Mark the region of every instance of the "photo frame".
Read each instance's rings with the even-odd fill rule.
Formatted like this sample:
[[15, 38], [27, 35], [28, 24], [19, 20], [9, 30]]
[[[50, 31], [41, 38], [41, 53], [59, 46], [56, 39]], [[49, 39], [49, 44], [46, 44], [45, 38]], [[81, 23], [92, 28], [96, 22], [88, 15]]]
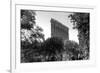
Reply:
[[[11, 73], [24, 72], [28, 72], [32, 71], [31, 72], [47, 70], [60, 69], [74, 68], [83, 67], [95, 66], [95, 49], [96, 51], [95, 46], [95, 44], [93, 43], [95, 40], [95, 24], [94, 26], [95, 22], [95, 7], [89, 6], [70, 5], [64, 4], [66, 5], [56, 4], [44, 4], [46, 3], [41, 4], [35, 3], [31, 1], [32, 2], [25, 1], [13, 0], [15, 1], [11, 1], [11, 13], [10, 11], [11, 15]], [[72, 61], [74, 60], [70, 61], [55, 61], [51, 62], [53, 61], [47, 62], [48, 61], [42, 62], [34, 62], [30, 63], [26, 61], [23, 61], [26, 63], [21, 62], [21, 55], [22, 57], [21, 48], [21, 30], [22, 26], [20, 25], [21, 23], [21, 14], [22, 10], [31, 10], [39, 12], [43, 14], [43, 12], [46, 14], [53, 14], [54, 12], [54, 16], [56, 14], [60, 15], [61, 14], [63, 14], [67, 12], [71, 13], [71, 12], [75, 13], [79, 12], [77, 13], [89, 13], [89, 26], [90, 24], [89, 28], [90, 34], [89, 32], [90, 41], [89, 41], [90, 43], [89, 48], [90, 46], [89, 59], [87, 60], [78, 60]], [[50, 27], [47, 25], [48, 27], [47, 27], [44, 25], [42, 26], [45, 28], [46, 28]], [[46, 31], [48, 31], [46, 34], [50, 33], [49, 32], [49, 29], [48, 30], [46, 29]], [[46, 16], [43, 18], [47, 18]], [[59, 17], [55, 17], [60, 19]], [[60, 16], [64, 16], [62, 15]], [[51, 33], [50, 34], [51, 36]]]

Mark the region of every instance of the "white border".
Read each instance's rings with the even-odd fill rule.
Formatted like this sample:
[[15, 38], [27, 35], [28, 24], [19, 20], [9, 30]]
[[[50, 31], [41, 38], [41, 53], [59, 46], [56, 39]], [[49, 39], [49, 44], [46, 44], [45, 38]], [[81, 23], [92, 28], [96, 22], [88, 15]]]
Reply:
[[[95, 25], [94, 26], [95, 22], [95, 9], [93, 7], [89, 7], [88, 9], [88, 7], [84, 8], [85, 7], [81, 7], [73, 6], [75, 7], [68, 6], [64, 7], [66, 6], [62, 7], [64, 6], [52, 6], [40, 5], [24, 4], [17, 4], [13, 3], [15, 4], [12, 3], [12, 7], [13, 5], [11, 12], [11, 71], [12, 73], [16, 72], [20, 72], [20, 71], [24, 72], [29, 71], [37, 71], [42, 70], [40, 71], [44, 70], [59, 69], [75, 68], [86, 67], [90, 66], [94, 66], [95, 64], [95, 45], [94, 43], [95, 39], [94, 34], [95, 36], [95, 27], [94, 29]], [[33, 63], [20, 64], [20, 45], [19, 47], [20, 43], [20, 9], [38, 10], [55, 11], [63, 11], [70, 12], [68, 11], [73, 12], [89, 12], [90, 14], [90, 22], [91, 20], [90, 25], [90, 44], [91, 42], [90, 49], [90, 60], [84, 61], [70, 61], [64, 62], [66, 61], [58, 62], [51, 62], [47, 63], [49, 62], [41, 63], [35, 63], [31, 64]]]

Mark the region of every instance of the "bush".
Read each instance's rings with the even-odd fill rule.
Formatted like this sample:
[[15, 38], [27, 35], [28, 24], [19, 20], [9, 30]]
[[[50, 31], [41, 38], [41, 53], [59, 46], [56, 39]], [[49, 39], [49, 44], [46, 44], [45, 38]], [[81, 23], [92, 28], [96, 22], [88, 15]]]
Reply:
[[48, 38], [42, 45], [42, 52], [44, 52], [44, 54], [46, 61], [56, 61], [61, 60], [61, 55], [63, 50], [64, 50], [63, 46], [63, 42], [61, 38], [55, 37], [50, 37], [52, 38]]
[[21, 42], [22, 46], [21, 44], [21, 61], [22, 63], [29, 62], [36, 62], [40, 61], [40, 52], [39, 51], [41, 47], [41, 43], [35, 42], [31, 44], [25, 41], [26, 42]]
[[77, 43], [74, 41], [67, 40], [66, 42], [65, 40], [64, 46], [65, 52], [66, 50], [66, 55], [70, 56], [68, 57], [70, 61], [71, 60], [78, 60], [78, 56], [80, 52], [79, 50], [79, 46], [78, 43]]

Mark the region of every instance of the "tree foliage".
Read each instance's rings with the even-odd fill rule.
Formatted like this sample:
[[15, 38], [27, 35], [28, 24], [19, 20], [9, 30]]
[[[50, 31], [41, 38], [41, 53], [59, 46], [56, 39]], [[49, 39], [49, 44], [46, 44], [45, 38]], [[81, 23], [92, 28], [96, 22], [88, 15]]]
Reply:
[[39, 52], [38, 52], [40, 48], [41, 42], [45, 41], [44, 40], [44, 34], [42, 33], [43, 29], [37, 25], [36, 25], [35, 21], [35, 17], [36, 13], [32, 10], [21, 10], [21, 62], [32, 62], [39, 61], [39, 60], [35, 58], [39, 57]]
[[29, 29], [33, 28], [33, 25], [35, 25], [35, 15], [36, 15], [34, 11], [30, 10], [21, 10], [21, 28], [24, 29]]
[[[74, 13], [69, 16], [70, 17], [72, 22], [73, 22], [74, 27], [73, 28], [78, 30], [79, 44], [81, 49], [84, 51], [84, 55], [86, 55], [85, 58], [86, 56], [88, 60], [89, 56], [89, 45], [90, 37], [89, 39], [90, 29], [90, 14], [88, 13]], [[85, 52], [87, 52], [88, 55], [87, 56]], [[83, 49], [84, 49], [85, 50], [83, 50]]]
[[70, 56], [68, 57], [70, 61], [71, 60], [78, 60], [78, 56], [80, 53], [79, 46], [77, 42], [69, 40], [66, 40], [64, 46], [66, 53], [66, 55]]
[[44, 53], [43, 54], [47, 57], [46, 60], [49, 61], [56, 61], [61, 60], [61, 55], [63, 50], [64, 52], [63, 43], [62, 39], [61, 39], [57, 37], [50, 37], [52, 38], [48, 38], [42, 45], [42, 50]]

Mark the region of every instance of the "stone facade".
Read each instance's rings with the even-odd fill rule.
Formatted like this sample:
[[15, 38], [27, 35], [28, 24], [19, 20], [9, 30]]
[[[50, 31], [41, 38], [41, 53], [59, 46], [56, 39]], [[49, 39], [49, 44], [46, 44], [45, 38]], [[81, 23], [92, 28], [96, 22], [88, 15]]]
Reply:
[[51, 37], [58, 37], [63, 39], [64, 40], [69, 40], [69, 28], [63, 25], [63, 24], [56, 20], [52, 18], [51, 19]]

